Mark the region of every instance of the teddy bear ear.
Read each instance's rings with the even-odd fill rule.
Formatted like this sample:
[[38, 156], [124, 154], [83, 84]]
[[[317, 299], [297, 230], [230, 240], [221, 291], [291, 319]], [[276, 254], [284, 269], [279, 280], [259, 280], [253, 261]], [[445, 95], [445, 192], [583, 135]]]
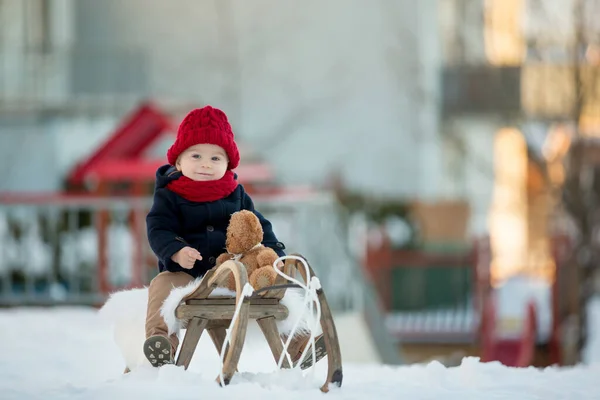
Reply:
[[247, 227], [249, 231], [255, 231], [262, 230], [262, 226], [257, 216], [252, 212], [247, 210], [243, 210], [239, 212], [236, 218], [236, 222], [243, 223]]
[[248, 210], [241, 210], [236, 212], [235, 212], [231, 215], [230, 222], [230, 223], [234, 221], [243, 221], [249, 223], [249, 220], [250, 221], [254, 219], [258, 220], [258, 217], [252, 212]]

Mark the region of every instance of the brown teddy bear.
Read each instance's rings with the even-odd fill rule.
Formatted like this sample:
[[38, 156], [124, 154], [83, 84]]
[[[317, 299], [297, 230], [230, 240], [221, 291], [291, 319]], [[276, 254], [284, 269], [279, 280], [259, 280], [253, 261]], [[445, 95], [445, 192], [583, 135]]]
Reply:
[[[253, 212], [247, 210], [243, 210], [232, 214], [226, 233], [226, 245], [227, 253], [220, 254], [215, 263], [217, 267], [226, 261], [235, 258], [245, 266], [248, 274], [250, 284], [256, 290], [272, 285], [275, 281], [277, 274], [273, 268], [273, 264], [278, 257], [277, 253], [272, 249], [261, 244], [263, 237], [263, 230], [259, 220]], [[235, 281], [232, 273], [224, 286], [231, 290], [235, 290]]]

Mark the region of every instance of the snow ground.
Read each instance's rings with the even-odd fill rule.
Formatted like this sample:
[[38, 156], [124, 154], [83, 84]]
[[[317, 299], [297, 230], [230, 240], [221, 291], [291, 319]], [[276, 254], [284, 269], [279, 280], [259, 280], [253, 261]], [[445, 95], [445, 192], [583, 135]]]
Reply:
[[[465, 358], [459, 367], [447, 368], [435, 361], [428, 364], [396, 367], [364, 363], [344, 363], [344, 385], [323, 396], [318, 389], [325, 377], [326, 364], [322, 361], [312, 373], [304, 374], [298, 370], [277, 371], [265, 343], [257, 339], [256, 332], [250, 328], [246, 347], [239, 365], [241, 373], [237, 374], [227, 388], [219, 388], [214, 381], [219, 367], [217, 355], [208, 338], [203, 336], [189, 370], [169, 365], [160, 369], [142, 368], [126, 375], [122, 374], [123, 362], [112, 336], [112, 329], [99, 319], [96, 310], [88, 308], [17, 308], [0, 311], [0, 338], [3, 344], [3, 359], [0, 365], [0, 399], [136, 399], [140, 398], [215, 399], [250, 399], [279, 396], [291, 399], [323, 398], [336, 399], [360, 399], [371, 397], [382, 399], [580, 399], [600, 399], [600, 389], [597, 378], [600, 374], [600, 363], [578, 366], [573, 368], [519, 369], [508, 368], [496, 363], [482, 364], [475, 358]], [[591, 361], [600, 361], [597, 357], [587, 357]]]

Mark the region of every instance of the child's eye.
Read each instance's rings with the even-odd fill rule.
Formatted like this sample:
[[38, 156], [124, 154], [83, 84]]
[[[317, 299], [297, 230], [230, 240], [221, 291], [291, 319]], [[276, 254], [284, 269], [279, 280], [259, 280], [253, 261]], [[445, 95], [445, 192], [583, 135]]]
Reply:
[[220, 161], [221, 158], [217, 156], [213, 156], [212, 159], [214, 161]]
[[193, 153], [192, 158], [199, 159], [200, 157], [200, 155], [198, 154], [194, 154]]

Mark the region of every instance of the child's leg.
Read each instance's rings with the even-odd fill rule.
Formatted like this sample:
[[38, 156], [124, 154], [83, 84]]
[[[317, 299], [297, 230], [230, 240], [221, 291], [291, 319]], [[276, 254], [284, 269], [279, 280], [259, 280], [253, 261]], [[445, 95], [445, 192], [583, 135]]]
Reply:
[[[168, 335], [168, 328], [160, 312], [163, 303], [174, 287], [180, 287], [189, 284], [194, 278], [188, 274], [183, 272], [162, 272], [155, 277], [150, 283], [148, 291], [148, 300], [146, 322], [145, 327], [146, 335], [146, 339], [157, 336], [167, 338], [171, 348], [170, 361], [174, 355], [179, 344], [179, 341], [176, 334]], [[158, 344], [163, 343], [166, 345], [166, 341], [160, 339]], [[146, 352], [146, 344], [144, 350]]]

